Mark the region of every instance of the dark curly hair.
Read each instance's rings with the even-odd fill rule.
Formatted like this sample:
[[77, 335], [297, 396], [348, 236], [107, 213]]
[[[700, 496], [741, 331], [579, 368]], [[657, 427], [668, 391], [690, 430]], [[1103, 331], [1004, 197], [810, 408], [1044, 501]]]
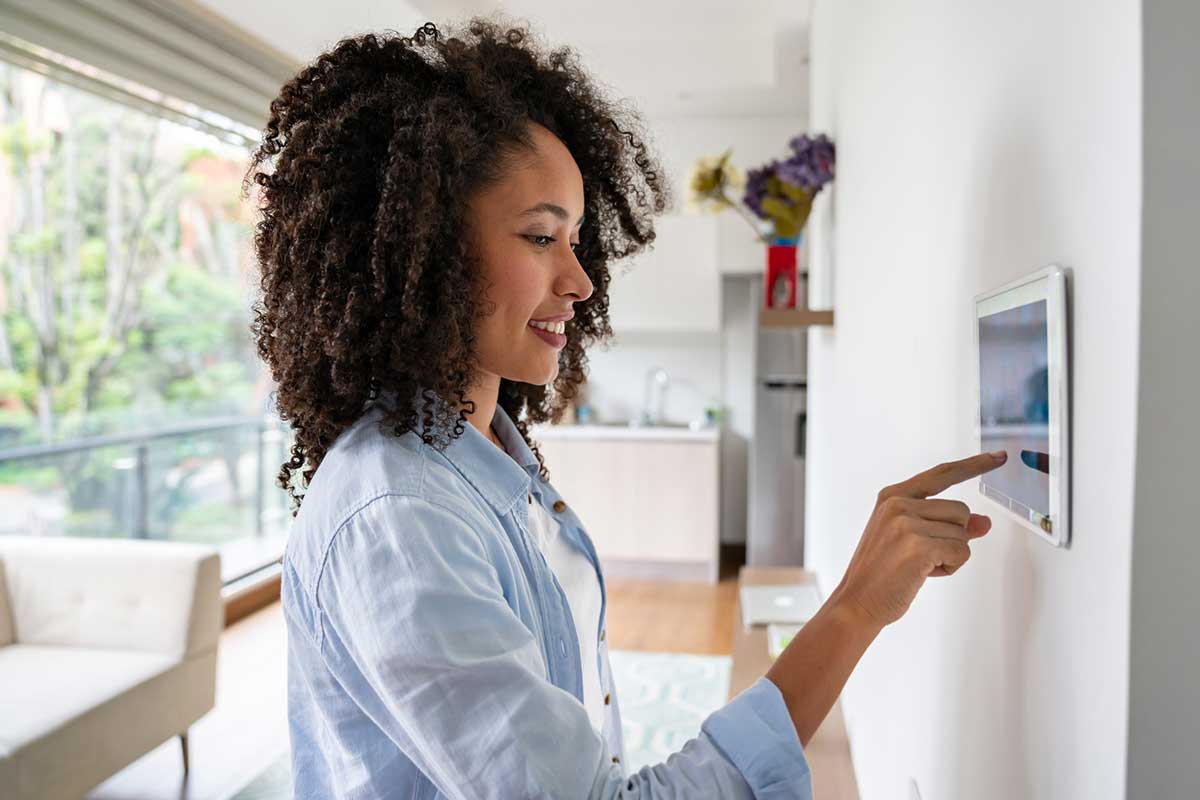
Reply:
[[[468, 199], [501, 180], [517, 155], [533, 148], [528, 123], [544, 125], [568, 147], [582, 174], [587, 211], [575, 255], [595, 288], [566, 327], [567, 340], [553, 387], [501, 379], [498, 399], [538, 459], [540, 477], [549, 478], [544, 460], [529, 435], [528, 424], [558, 420], [586, 376], [586, 346], [613, 336], [608, 317], [609, 262], [629, 256], [654, 242], [653, 218], [670, 204], [670, 189], [659, 163], [647, 153], [639, 114], [605, 98], [570, 47], [538, 48], [528, 28], [510, 26], [493, 17], [473, 17], [449, 37], [428, 22], [407, 38], [390, 31], [345, 38], [286, 83], [270, 106], [270, 117], [243, 183], [261, 186], [254, 245], [262, 276], [251, 331], [275, 382], [275, 409], [294, 431], [294, 444], [276, 479], [298, 510], [303, 497], [291, 485], [298, 469], [307, 487], [333, 441], [375, 401], [393, 396], [399, 401], [385, 404], [384, 422], [397, 437], [423, 423], [422, 440], [440, 450], [461, 434], [475, 405], [464, 397], [475, 378], [473, 321], [488, 313], [474, 302], [479, 272], [465, 228]], [[273, 160], [270, 174], [259, 168]]]

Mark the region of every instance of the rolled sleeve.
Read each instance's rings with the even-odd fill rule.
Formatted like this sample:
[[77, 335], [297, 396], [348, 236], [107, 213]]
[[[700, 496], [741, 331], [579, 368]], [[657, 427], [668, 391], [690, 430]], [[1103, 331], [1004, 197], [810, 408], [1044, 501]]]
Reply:
[[774, 683], [764, 676], [706, 719], [701, 729], [737, 768], [759, 800], [770, 799], [808, 800], [812, 799], [811, 774], [804, 752], [780, 691]]

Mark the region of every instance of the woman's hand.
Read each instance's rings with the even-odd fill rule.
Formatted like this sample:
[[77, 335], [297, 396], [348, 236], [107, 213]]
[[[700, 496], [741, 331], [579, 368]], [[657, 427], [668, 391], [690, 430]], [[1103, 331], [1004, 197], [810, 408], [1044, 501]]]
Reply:
[[900, 618], [906, 611], [927, 577], [950, 576], [970, 558], [969, 540], [983, 536], [992, 527], [989, 517], [972, 513], [966, 504], [958, 501], [927, 498], [961, 482], [988, 472], [1004, 464], [1007, 454], [999, 451], [995, 454], [984, 453], [960, 461], [944, 463], [900, 483], [886, 487], [880, 492], [873, 512], [842, 580], [831, 596], [829, 601], [842, 605], [866, 623], [881, 628]]
[[858, 661], [881, 629], [904, 614], [927, 577], [953, 574], [970, 557], [969, 540], [984, 535], [990, 528], [990, 518], [971, 513], [965, 503], [927, 498], [965, 480], [979, 476], [1003, 464], [1007, 456], [986, 453], [959, 461], [943, 464], [880, 491], [875, 508], [841, 582], [818, 612], [803, 626], [764, 676], [778, 686], [801, 742], [805, 747], [827, 714]]

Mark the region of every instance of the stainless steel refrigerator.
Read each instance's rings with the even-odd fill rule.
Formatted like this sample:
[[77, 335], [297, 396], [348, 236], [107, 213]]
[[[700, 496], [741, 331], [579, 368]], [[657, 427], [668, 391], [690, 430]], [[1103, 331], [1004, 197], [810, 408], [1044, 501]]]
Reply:
[[749, 455], [747, 545], [747, 563], [756, 566], [802, 566], [804, 561], [804, 506], [806, 427], [806, 358], [807, 334], [804, 328], [758, 328], [756, 332], [755, 413]]

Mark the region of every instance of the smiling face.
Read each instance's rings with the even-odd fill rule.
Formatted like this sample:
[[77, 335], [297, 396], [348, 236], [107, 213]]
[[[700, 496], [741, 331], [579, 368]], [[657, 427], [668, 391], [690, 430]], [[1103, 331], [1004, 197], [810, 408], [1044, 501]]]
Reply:
[[499, 378], [539, 385], [551, 384], [559, 372], [559, 353], [567, 339], [561, 332], [573, 313], [573, 304], [588, 299], [594, 287], [574, 254], [584, 210], [583, 176], [566, 146], [545, 127], [531, 122], [530, 131], [536, 150], [518, 155], [503, 181], [471, 198], [467, 212], [482, 272], [484, 292], [481, 301], [486, 317], [476, 322], [476, 351], [481, 385], [499, 384]]

